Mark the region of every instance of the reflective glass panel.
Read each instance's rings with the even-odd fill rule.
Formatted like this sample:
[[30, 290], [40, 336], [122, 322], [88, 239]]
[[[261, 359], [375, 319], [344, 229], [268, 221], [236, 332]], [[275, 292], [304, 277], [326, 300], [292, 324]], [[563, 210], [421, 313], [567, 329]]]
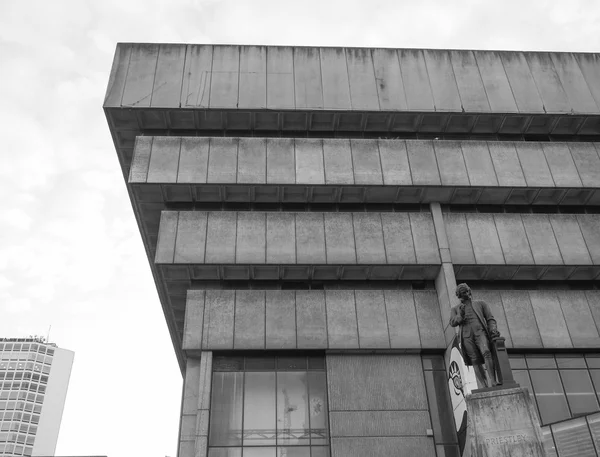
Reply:
[[213, 373], [210, 426], [210, 434], [209, 438], [211, 446], [233, 446], [242, 444], [242, 415], [243, 381], [244, 373], [240, 372], [217, 372]]
[[600, 414], [594, 414], [587, 417], [587, 419], [593, 441], [595, 444], [597, 452], [600, 452]]
[[530, 373], [533, 388], [537, 402], [542, 424], [555, 422], [569, 418], [570, 414], [560, 379], [557, 370], [531, 370]]
[[568, 402], [573, 416], [576, 416], [592, 412], [598, 411], [598, 402], [587, 370], [560, 370], [560, 374], [562, 379]]
[[588, 427], [585, 418], [579, 418], [556, 424], [551, 427], [553, 432], [555, 443], [560, 457], [596, 457], [597, 455], [594, 448]]
[[242, 448], [210, 448], [209, 450], [208, 457], [242, 457]]
[[583, 369], [587, 368], [585, 360], [582, 356], [576, 357], [578, 356], [563, 356], [557, 355], [556, 358], [558, 368], [572, 369], [583, 368]]
[[277, 457], [310, 457], [310, 448], [306, 446], [290, 446], [288, 447], [279, 447]]
[[554, 357], [550, 355], [543, 355], [529, 356], [529, 354], [526, 358], [528, 367], [531, 369], [539, 369], [556, 368], [556, 363]]
[[511, 355], [509, 358], [510, 365], [513, 370], [516, 369], [526, 369], [527, 367], [524, 356], [520, 355]]
[[274, 372], [247, 372], [245, 381], [244, 402], [244, 433], [243, 446], [255, 446], [276, 445], [276, 423], [275, 386], [276, 376]]
[[278, 436], [278, 444], [291, 445], [309, 444], [309, 424], [307, 372], [279, 372], [277, 375], [277, 414]]
[[245, 447], [243, 450], [243, 457], [276, 457], [276, 447]]
[[327, 406], [328, 404], [326, 378], [325, 372], [309, 371], [308, 374], [309, 400], [310, 430], [311, 445], [324, 445], [328, 444], [328, 411]]
[[589, 368], [600, 368], [600, 355], [596, 354], [592, 354], [594, 355], [586, 355], [586, 361]]
[[329, 448], [325, 446], [321, 446], [317, 447], [311, 447], [311, 457], [329, 457]]
[[549, 425], [548, 427], [542, 427], [543, 443], [544, 449], [547, 457], [558, 457], [557, 455], [553, 437]]

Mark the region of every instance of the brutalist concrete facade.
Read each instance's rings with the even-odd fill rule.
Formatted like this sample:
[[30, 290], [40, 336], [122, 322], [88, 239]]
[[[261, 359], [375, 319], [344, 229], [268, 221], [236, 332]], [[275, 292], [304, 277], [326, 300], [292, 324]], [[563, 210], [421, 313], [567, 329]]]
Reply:
[[[594, 353], [600, 350], [600, 142], [600, 54], [145, 44], [120, 44], [117, 48], [104, 108], [185, 382], [179, 456], [324, 456], [459, 455], [466, 449], [461, 422], [461, 389], [454, 389], [448, 368], [455, 332], [447, 325], [456, 283], [465, 281], [492, 307], [521, 381], [535, 393], [546, 432], [547, 449], [562, 456], [583, 442], [594, 453], [594, 405], [582, 419], [570, 419], [582, 414], [568, 380], [574, 366], [596, 383]], [[327, 426], [319, 428], [322, 448], [280, 445], [290, 424], [274, 424], [269, 444], [253, 448], [245, 431], [240, 431], [239, 443], [226, 447], [211, 442], [216, 404], [213, 373], [232, 366], [212, 363], [224, 357], [293, 357], [297, 355], [312, 357], [325, 358], [326, 396], [309, 405], [327, 413]], [[547, 413], [538, 371], [544, 368], [562, 383], [565, 411]], [[540, 367], [536, 354], [552, 358], [554, 365]]]

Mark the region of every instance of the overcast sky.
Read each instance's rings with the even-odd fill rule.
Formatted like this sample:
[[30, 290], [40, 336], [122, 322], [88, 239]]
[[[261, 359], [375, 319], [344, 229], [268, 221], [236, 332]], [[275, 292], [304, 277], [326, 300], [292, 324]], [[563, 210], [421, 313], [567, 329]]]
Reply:
[[443, 48], [583, 51], [600, 52], [600, 1], [509, 1], [293, 0], [182, 0], [156, 1], [144, 0], [50, 1], [0, 0], [0, 159], [0, 336], [13, 337], [50, 333], [50, 340], [76, 354], [56, 455], [106, 455], [110, 457], [175, 457], [182, 381], [141, 240], [103, 112], [102, 102], [117, 41]]

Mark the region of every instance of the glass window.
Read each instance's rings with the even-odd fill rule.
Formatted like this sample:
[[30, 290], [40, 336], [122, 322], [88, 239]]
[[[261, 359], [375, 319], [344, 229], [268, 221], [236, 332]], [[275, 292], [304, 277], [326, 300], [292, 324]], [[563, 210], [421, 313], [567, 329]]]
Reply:
[[527, 364], [529, 369], [549, 369], [556, 368], [556, 363], [554, 357], [551, 355], [526, 355]]
[[587, 424], [585, 418], [579, 418], [551, 426], [559, 456], [597, 457]]
[[570, 369], [574, 369], [581, 368], [585, 369], [587, 368], [585, 360], [582, 355], [580, 356], [565, 356], [557, 355], [556, 358], [558, 368]]
[[571, 417], [559, 375], [557, 370], [530, 370], [531, 379], [542, 423], [546, 424], [563, 420]]
[[513, 370], [516, 369], [526, 369], [527, 367], [524, 356], [522, 355], [511, 355], [509, 358], [510, 365]]
[[243, 373], [239, 372], [217, 372], [213, 374], [209, 442], [215, 446], [238, 446], [242, 444], [242, 410], [243, 388]]
[[328, 421], [326, 387], [326, 375], [324, 369], [324, 358], [301, 356], [267, 356], [257, 357], [234, 357], [216, 356], [213, 362], [213, 377], [209, 441], [210, 450], [209, 457], [270, 457], [328, 457]]
[[560, 370], [560, 373], [572, 415], [576, 416], [598, 411], [598, 403], [594, 389], [587, 370]]

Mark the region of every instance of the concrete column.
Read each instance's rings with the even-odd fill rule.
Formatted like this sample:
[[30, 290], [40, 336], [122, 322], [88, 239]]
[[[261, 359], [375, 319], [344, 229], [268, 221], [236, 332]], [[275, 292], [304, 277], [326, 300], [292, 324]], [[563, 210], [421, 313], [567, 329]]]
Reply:
[[440, 204], [434, 201], [430, 206], [442, 264], [439, 272], [436, 278], [435, 283], [443, 324], [446, 344], [450, 345], [456, 333], [455, 329], [449, 326], [450, 310], [454, 302], [456, 283], [448, 240], [446, 232]]
[[212, 352], [203, 351], [200, 358], [194, 358], [188, 357], [186, 367], [184, 386], [180, 430], [179, 457], [207, 457], [208, 428], [211, 391], [212, 369]]

